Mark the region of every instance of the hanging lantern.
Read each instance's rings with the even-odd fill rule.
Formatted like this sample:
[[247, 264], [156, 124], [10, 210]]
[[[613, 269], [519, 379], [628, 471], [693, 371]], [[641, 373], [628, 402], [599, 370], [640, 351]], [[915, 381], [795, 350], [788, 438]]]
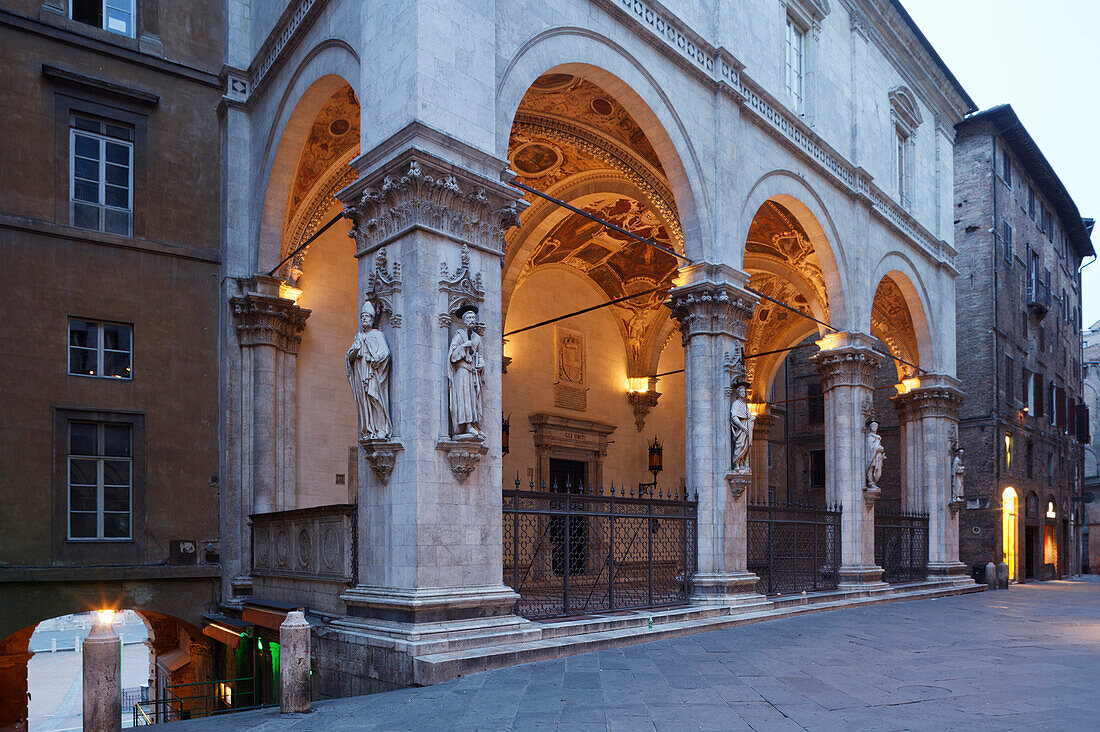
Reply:
[[508, 417], [504, 417], [502, 421], [502, 434], [501, 439], [502, 455], [506, 455], [509, 454], [510, 423], [510, 414]]
[[663, 470], [663, 446], [656, 434], [648, 447], [648, 470], [653, 474], [655, 482], [657, 474]]

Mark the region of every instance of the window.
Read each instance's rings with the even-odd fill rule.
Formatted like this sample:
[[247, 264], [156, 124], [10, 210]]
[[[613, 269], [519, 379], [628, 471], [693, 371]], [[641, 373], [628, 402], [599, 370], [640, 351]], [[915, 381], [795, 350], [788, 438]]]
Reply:
[[824, 423], [824, 401], [822, 393], [822, 387], [820, 383], [811, 382], [807, 386], [808, 420], [810, 424], [820, 424]]
[[1034, 220], [1036, 216], [1036, 202], [1034, 188], [1029, 187], [1028, 192], [1028, 213], [1031, 219]]
[[133, 432], [130, 424], [69, 421], [68, 426], [68, 538], [72, 540], [91, 539], [98, 540], [131, 539], [131, 506], [133, 479]]
[[1012, 433], [1006, 431], [1004, 435], [1004, 454], [1006, 471], [1011, 469], [1012, 458], [1013, 438]]
[[133, 195], [133, 128], [74, 115], [70, 129], [70, 218], [72, 226], [87, 229], [130, 236], [132, 229]]
[[789, 15], [786, 22], [786, 43], [785, 64], [786, 90], [795, 112], [802, 113], [803, 109], [804, 89], [804, 56], [806, 31]]
[[900, 129], [896, 129], [896, 158], [897, 180], [899, 199], [904, 206], [908, 208], [909, 198], [909, 193], [907, 184], [908, 162], [908, 158], [907, 149], [909, 142], [908, 136]]
[[132, 326], [126, 324], [98, 322], [78, 319], [69, 319], [69, 362], [68, 373], [72, 375], [126, 379], [132, 378]]
[[1013, 252], [1012, 248], [1013, 236], [1013, 232], [1011, 227], [1007, 221], [1002, 221], [1002, 233], [1003, 255], [1006, 260], [1011, 261]]
[[811, 487], [824, 487], [826, 482], [825, 454], [825, 450], [812, 450], [809, 452], [810, 464], [810, 483]]
[[130, 37], [134, 37], [134, 0], [71, 0], [70, 11], [73, 20], [107, 30], [111, 32]]
[[1014, 372], [1015, 370], [1014, 358], [1006, 355], [1004, 360], [1005, 366], [1005, 377], [1004, 392], [1006, 396], [1006, 400], [1011, 405], [1015, 400]]
[[1002, 147], [1002, 177], [1007, 187], [1012, 187], [1012, 177], [1011, 160], [1007, 149]]

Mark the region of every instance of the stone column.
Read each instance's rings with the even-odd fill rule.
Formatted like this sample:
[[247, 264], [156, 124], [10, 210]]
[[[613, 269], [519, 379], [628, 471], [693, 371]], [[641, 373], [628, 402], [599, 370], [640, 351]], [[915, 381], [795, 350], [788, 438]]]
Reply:
[[744, 289], [749, 276], [728, 266], [700, 263], [679, 270], [683, 285], [672, 290], [666, 304], [680, 324], [684, 350], [685, 375], [686, 477], [688, 491], [698, 493], [698, 560], [692, 602], [711, 605], [741, 605], [765, 601], [754, 591], [758, 578], [747, 570], [745, 490], [752, 476], [731, 473], [730, 390], [731, 382], [727, 369], [727, 359], [741, 359], [748, 324], [757, 299]]
[[83, 685], [83, 727], [86, 732], [114, 732], [121, 729], [121, 638], [113, 631], [113, 613], [110, 620], [99, 616], [90, 633], [83, 641], [82, 681]]
[[[343, 595], [352, 626], [412, 641], [454, 635], [454, 623], [469, 631], [505, 633], [527, 624], [511, 613], [518, 596], [503, 583], [501, 444], [502, 318], [500, 280], [505, 228], [518, 222], [517, 193], [498, 181], [506, 163], [451, 141], [451, 154], [462, 152], [461, 164], [445, 161], [425, 148], [436, 148], [438, 134], [413, 123], [397, 139], [355, 161], [359, 180], [340, 194], [356, 240], [360, 296], [376, 297], [380, 281], [388, 282], [380, 327], [392, 353], [389, 384], [392, 438], [362, 442], [358, 483], [359, 584]], [[450, 341], [462, 326], [454, 314], [463, 304], [478, 307], [474, 330], [481, 335], [484, 370], [480, 393], [483, 436], [455, 434], [449, 418]], [[348, 322], [349, 343], [356, 324]]]
[[281, 653], [280, 680], [282, 713], [306, 713], [310, 711], [311, 695], [310, 678], [311, 660], [311, 628], [302, 611], [295, 610], [288, 613], [279, 630]]
[[875, 564], [874, 501], [878, 493], [868, 490], [866, 478], [865, 439], [873, 392], [873, 377], [882, 357], [873, 350], [874, 338], [858, 333], [832, 333], [816, 343], [821, 350], [812, 357], [823, 379], [826, 433], [826, 501], [842, 506], [840, 584], [852, 587], [867, 588], [885, 585], [881, 581], [882, 569]]
[[891, 398], [895, 408], [899, 424], [899, 450], [901, 454], [897, 456], [900, 466], [900, 507], [903, 512], [923, 512], [925, 508], [925, 501], [920, 472], [923, 446], [919, 426], [915, 421], [915, 417], [911, 408], [912, 400], [908, 396], [907, 390]]
[[763, 412], [756, 415], [756, 419], [754, 424], [751, 461], [753, 481], [753, 491], [751, 499], [756, 502], [767, 501], [770, 476], [768, 466], [768, 446], [771, 429], [776, 420], [776, 416], [768, 412], [766, 403]]
[[892, 398], [900, 414], [905, 414], [909, 441], [915, 449], [910, 456], [910, 474], [920, 487], [919, 496], [923, 502], [915, 507], [929, 516], [929, 545], [928, 568], [929, 579], [947, 577], [969, 583], [965, 565], [959, 561], [958, 504], [952, 504], [952, 463], [954, 443], [957, 433], [958, 411], [964, 396], [956, 379], [940, 374], [926, 374], [919, 377], [919, 385]]

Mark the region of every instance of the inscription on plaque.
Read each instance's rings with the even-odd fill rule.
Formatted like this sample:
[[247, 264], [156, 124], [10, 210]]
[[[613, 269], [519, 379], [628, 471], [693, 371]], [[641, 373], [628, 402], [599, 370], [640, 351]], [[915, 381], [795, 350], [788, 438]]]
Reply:
[[555, 384], [554, 401], [555, 406], [580, 411], [586, 411], [587, 403], [587, 388], [568, 385], [568, 384], [559, 383]]

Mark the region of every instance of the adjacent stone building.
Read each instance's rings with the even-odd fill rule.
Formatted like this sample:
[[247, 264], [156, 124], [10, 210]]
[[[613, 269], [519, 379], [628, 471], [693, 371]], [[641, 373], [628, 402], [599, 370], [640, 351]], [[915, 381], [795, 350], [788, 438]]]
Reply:
[[1088, 440], [1084, 448], [1084, 490], [1093, 494], [1094, 500], [1090, 503], [1083, 502], [1083, 532], [1081, 554], [1081, 570], [1100, 574], [1100, 499], [1100, 455], [1100, 440], [1092, 439], [1093, 435], [1100, 435], [1100, 338], [1100, 320], [1083, 333], [1083, 404], [1088, 410]]
[[1083, 258], [1095, 254], [1090, 238], [1093, 220], [1082, 218], [1074, 202], [1011, 107], [1006, 105], [972, 115], [956, 126], [954, 223], [956, 240], [958, 372], [967, 398], [960, 413], [958, 444], [966, 450], [965, 505], [960, 514], [960, 558], [970, 566], [1005, 561], [1015, 582], [1050, 578], [1080, 572], [1078, 502], [1084, 469], [1082, 409], [1085, 398], [1082, 380], [1080, 267]]
[[0, 331], [5, 377], [0, 387], [4, 416], [0, 440], [0, 497], [5, 515], [0, 566], [0, 728], [25, 725], [27, 643], [36, 623], [57, 616], [105, 607], [137, 609], [146, 621], [158, 662], [149, 676], [154, 695], [168, 681], [202, 680], [211, 674], [211, 645], [201, 633], [202, 615], [218, 602], [218, 285], [221, 268], [219, 210], [222, 191], [217, 109], [224, 28], [221, 2], [79, 2], [75, 0], [7, 0], [0, 11], [0, 141], [6, 171], [0, 184], [0, 258], [5, 274], [6, 313]]

